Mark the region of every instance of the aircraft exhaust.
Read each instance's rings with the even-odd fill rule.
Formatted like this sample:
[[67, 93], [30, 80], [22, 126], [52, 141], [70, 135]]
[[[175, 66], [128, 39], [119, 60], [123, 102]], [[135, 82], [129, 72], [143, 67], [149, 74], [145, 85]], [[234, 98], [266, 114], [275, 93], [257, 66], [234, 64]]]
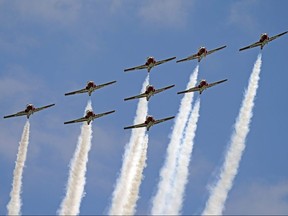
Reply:
[[170, 198], [168, 199], [168, 203], [164, 213], [166, 215], [170, 214], [175, 215], [180, 215], [184, 200], [185, 190], [188, 181], [189, 171], [189, 167], [190, 159], [192, 154], [194, 143], [194, 139], [196, 134], [197, 124], [199, 118], [200, 102], [198, 98], [191, 112], [184, 134], [184, 138], [182, 142], [177, 162], [177, 166], [175, 175], [171, 190]]
[[7, 206], [8, 214], [9, 215], [20, 215], [21, 213], [21, 204], [22, 206], [21, 200], [21, 196], [23, 169], [24, 169], [27, 153], [28, 145], [29, 143], [30, 125], [29, 121], [27, 120], [25, 125], [23, 131], [20, 143], [19, 144], [17, 157], [14, 170], [13, 175], [12, 189], [10, 193], [10, 200]]
[[[148, 141], [148, 135], [145, 135], [146, 131], [146, 128], [139, 128], [136, 130], [131, 130], [131, 136], [129, 141], [125, 147], [125, 151], [123, 157], [123, 161], [120, 173], [117, 180], [115, 188], [113, 192], [111, 204], [109, 211], [109, 215], [130, 215], [135, 213], [136, 204], [138, 199], [139, 190], [142, 178], [143, 169], [145, 168], [146, 164], [146, 156]], [[145, 119], [148, 113], [148, 102], [145, 98], [141, 98], [138, 103], [136, 114], [134, 120], [134, 124], [141, 122]], [[149, 83], [149, 74], [148, 74], [142, 86], [141, 92], [145, 91], [146, 87]]]
[[[84, 189], [86, 181], [86, 174], [88, 159], [88, 154], [90, 150], [91, 146], [92, 134], [92, 124], [88, 124], [84, 121], [81, 127], [81, 133], [78, 138], [77, 146], [73, 157], [70, 162], [70, 167], [68, 180], [66, 188], [66, 194], [64, 198], [58, 211], [59, 215], [78, 215], [80, 211], [80, 207], [82, 199], [84, 195]], [[85, 109], [85, 114], [87, 110], [92, 110], [92, 105], [91, 100], [89, 100]]]
[[[182, 98], [178, 113], [176, 117], [172, 132], [171, 139], [170, 137], [170, 142], [167, 149], [166, 158], [163, 167], [161, 168], [159, 180], [156, 194], [152, 199], [152, 205], [151, 214], [156, 215], [163, 215], [167, 206], [168, 200], [171, 193], [171, 188], [174, 177], [176, 170], [177, 164], [177, 160], [179, 156], [181, 141], [183, 138], [184, 130], [191, 110], [194, 93], [184, 94], [183, 98]], [[198, 75], [199, 65], [197, 65], [191, 75], [186, 89], [190, 88], [196, 85]]]
[[239, 113], [234, 126], [234, 131], [231, 137], [231, 140], [226, 153], [225, 159], [219, 174], [216, 184], [212, 186], [209, 197], [202, 215], [222, 215], [227, 197], [230, 190], [232, 188], [234, 179], [237, 174], [242, 155], [245, 149], [245, 144], [246, 138], [250, 129], [249, 127], [253, 114], [253, 110], [255, 97], [257, 92], [261, 69], [262, 60], [261, 59], [262, 57], [261, 52], [258, 56], [249, 79], [249, 83], [245, 93]]

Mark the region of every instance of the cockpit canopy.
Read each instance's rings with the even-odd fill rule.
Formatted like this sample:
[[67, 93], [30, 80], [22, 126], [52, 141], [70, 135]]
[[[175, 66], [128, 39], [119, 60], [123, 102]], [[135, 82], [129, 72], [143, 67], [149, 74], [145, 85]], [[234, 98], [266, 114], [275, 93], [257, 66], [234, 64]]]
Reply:
[[91, 110], [86, 110], [86, 114], [89, 114], [94, 112]]
[[94, 81], [87, 81], [87, 85], [92, 84], [94, 84]]

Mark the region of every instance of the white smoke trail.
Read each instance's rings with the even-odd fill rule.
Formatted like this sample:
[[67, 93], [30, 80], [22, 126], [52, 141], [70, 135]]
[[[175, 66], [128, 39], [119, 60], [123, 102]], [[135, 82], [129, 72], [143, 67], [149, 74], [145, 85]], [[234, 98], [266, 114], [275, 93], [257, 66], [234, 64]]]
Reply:
[[[160, 178], [156, 194], [153, 198], [152, 203], [152, 207], [151, 214], [156, 215], [163, 215], [164, 211], [167, 206], [167, 200], [171, 192], [171, 188], [174, 177], [178, 154], [179, 156], [179, 150], [181, 143], [182, 136], [191, 110], [194, 93], [185, 94], [181, 102], [180, 106], [174, 125], [169, 145], [168, 146], [166, 155], [166, 159], [162, 168], [160, 172]], [[198, 73], [199, 65], [197, 65], [190, 77], [189, 83], [187, 84], [187, 88], [190, 88], [196, 85]]]
[[148, 134], [145, 135], [142, 145], [141, 143], [138, 144], [141, 149], [141, 155], [140, 159], [137, 164], [135, 176], [133, 176], [133, 179], [131, 185], [130, 195], [128, 198], [127, 202], [124, 206], [123, 215], [133, 215], [135, 214], [135, 210], [136, 204], [139, 198], [139, 191], [140, 187], [143, 177], [143, 171], [146, 166], [147, 153], [148, 143]]
[[[92, 122], [88, 125], [85, 121], [81, 128], [81, 133], [78, 139], [78, 143], [73, 157], [70, 163], [70, 168], [68, 182], [66, 190], [66, 195], [61, 204], [60, 210], [58, 211], [60, 215], [79, 215], [81, 201], [84, 196], [84, 188], [86, 181], [86, 173], [88, 158], [88, 154], [90, 150], [91, 146], [92, 134]], [[92, 110], [91, 100], [88, 103], [85, 109], [85, 114], [87, 110]]]
[[172, 214], [173, 215], [180, 215], [184, 199], [185, 188], [188, 181], [189, 169], [189, 165], [192, 152], [194, 144], [194, 139], [197, 127], [197, 123], [199, 118], [200, 100], [199, 98], [195, 104], [191, 112], [189, 120], [185, 129], [184, 137], [177, 162], [177, 167], [172, 189], [171, 190], [171, 197], [168, 201], [167, 207], [164, 211], [164, 215]]
[[210, 192], [210, 196], [207, 202], [204, 210], [202, 214], [205, 215], [221, 215], [224, 209], [225, 202], [227, 198], [229, 192], [233, 184], [233, 181], [238, 171], [239, 164], [245, 147], [245, 142], [247, 135], [249, 131], [250, 122], [253, 114], [252, 112], [254, 105], [254, 101], [256, 94], [258, 86], [258, 82], [260, 78], [261, 65], [262, 61], [261, 58], [261, 54], [259, 54], [253, 68], [253, 70], [249, 80], [248, 88], [245, 93], [241, 108], [234, 127], [235, 131], [232, 135], [230, 144], [228, 150], [226, 154], [224, 163], [221, 169], [220, 175], [218, 180], [211, 190]]
[[24, 127], [20, 143], [19, 144], [17, 158], [15, 165], [15, 168], [13, 174], [13, 178], [12, 189], [10, 193], [10, 198], [11, 198], [7, 206], [8, 214], [9, 215], [20, 215], [21, 213], [21, 204], [22, 206], [21, 199], [21, 191], [22, 183], [23, 167], [24, 169], [26, 159], [28, 146], [29, 142], [30, 124], [28, 120], [27, 121]]
[[[142, 146], [145, 134], [145, 128], [140, 128], [132, 130], [130, 139], [129, 143], [126, 144], [125, 148], [125, 152], [123, 156], [123, 162], [119, 177], [118, 177], [117, 181], [112, 197], [112, 201], [109, 212], [110, 215], [123, 215], [125, 205], [126, 206], [130, 196], [132, 185], [131, 185], [136, 172], [138, 162], [140, 159]], [[137, 108], [136, 115], [134, 119], [134, 124], [138, 124], [144, 121], [148, 113], [148, 103], [145, 98], [141, 98], [138, 103]], [[149, 73], [142, 85], [141, 93], [145, 91], [146, 87], [149, 83]]]

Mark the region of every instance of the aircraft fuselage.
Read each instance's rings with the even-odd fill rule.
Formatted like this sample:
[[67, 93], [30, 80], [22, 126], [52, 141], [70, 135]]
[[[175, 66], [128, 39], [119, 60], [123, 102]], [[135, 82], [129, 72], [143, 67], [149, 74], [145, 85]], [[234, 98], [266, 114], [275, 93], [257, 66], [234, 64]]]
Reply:
[[202, 80], [197, 87], [200, 88], [199, 92], [200, 94], [207, 88], [208, 84], [206, 80]]
[[87, 124], [89, 125], [91, 121], [93, 121], [95, 115], [93, 111], [89, 111], [89, 110], [86, 112], [85, 119], [87, 119]]
[[145, 92], [147, 101], [149, 101], [150, 97], [154, 95], [155, 91], [155, 88], [153, 86], [149, 85], [146, 87], [146, 91]]
[[151, 69], [155, 66], [156, 60], [155, 61], [154, 57], [147, 57], [146, 63], [145, 64], [147, 67], [148, 73], [149, 73]]
[[203, 57], [206, 57], [207, 53], [207, 49], [204, 47], [200, 47], [197, 54], [198, 58], [198, 62], [200, 62]]
[[149, 131], [150, 127], [152, 127], [154, 125], [155, 119], [151, 116], [147, 116], [146, 119], [145, 123], [146, 125], [147, 131]]
[[264, 34], [261, 34], [259, 42], [261, 43], [261, 49], [263, 49], [263, 48], [269, 41], [269, 37], [267, 33], [262, 33]]
[[94, 82], [93, 81], [89, 81], [86, 86], [86, 88], [88, 91], [89, 96], [91, 96], [92, 92], [96, 89], [96, 86]]
[[25, 112], [27, 116], [28, 120], [30, 116], [34, 113], [35, 109], [35, 108], [32, 104], [28, 104], [26, 107]]

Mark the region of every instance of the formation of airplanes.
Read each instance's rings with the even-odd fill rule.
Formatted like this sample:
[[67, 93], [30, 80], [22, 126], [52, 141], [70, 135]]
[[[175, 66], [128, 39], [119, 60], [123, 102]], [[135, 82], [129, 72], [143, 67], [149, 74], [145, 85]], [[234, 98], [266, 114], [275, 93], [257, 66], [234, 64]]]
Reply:
[[[147, 102], [153, 96], [159, 93], [167, 90], [174, 87], [176, 85], [171, 85], [161, 88], [157, 89], [152, 85], [147, 85], [146, 90], [138, 95], [137, 95], [123, 99], [126, 101], [136, 99], [146, 98]], [[154, 57], [150, 56], [147, 59], [145, 64], [138, 66], [130, 68], [124, 69], [124, 72], [145, 69], [146, 68], [149, 74], [152, 68], [161, 64], [174, 60], [177, 57], [173, 57], [158, 61], [156, 61]], [[65, 96], [87, 93], [90, 97], [94, 91], [102, 88], [109, 85], [116, 83], [116, 81], [113, 81], [97, 85], [92, 81], [88, 81], [85, 88], [71, 92], [65, 93]], [[208, 50], [203, 46], [199, 48], [197, 53], [182, 59], [176, 61], [176, 63], [197, 59], [199, 63], [206, 56], [223, 49], [226, 48], [226, 45], [210, 50]], [[249, 49], [260, 46], [261, 51], [265, 45], [274, 40], [288, 33], [288, 31], [286, 31], [271, 37], [266, 33], [261, 34], [259, 41], [256, 42], [248, 46], [238, 49], [241, 51]], [[152, 126], [172, 119], [176, 117], [174, 116], [160, 119], [156, 119], [152, 116], [148, 114], [144, 122], [135, 125], [124, 127], [124, 129], [130, 129], [146, 127], [147, 132]], [[67, 124], [83, 122], [87, 122], [88, 126], [93, 120], [108, 115], [115, 112], [115, 110], [97, 114], [91, 110], [87, 110], [85, 116], [77, 119], [65, 122], [63, 124]], [[183, 94], [197, 91], [201, 94], [205, 90], [211, 87], [215, 86], [228, 80], [229, 79], [225, 79], [210, 83], [203, 79], [199, 83], [199, 84], [183, 91], [177, 92], [177, 94]], [[3, 117], [8, 118], [22, 116], [26, 116], [28, 120], [30, 116], [36, 112], [46, 109], [55, 105], [56, 104], [51, 104], [37, 108], [32, 104], [27, 104], [25, 109], [19, 112], [9, 115]]]

